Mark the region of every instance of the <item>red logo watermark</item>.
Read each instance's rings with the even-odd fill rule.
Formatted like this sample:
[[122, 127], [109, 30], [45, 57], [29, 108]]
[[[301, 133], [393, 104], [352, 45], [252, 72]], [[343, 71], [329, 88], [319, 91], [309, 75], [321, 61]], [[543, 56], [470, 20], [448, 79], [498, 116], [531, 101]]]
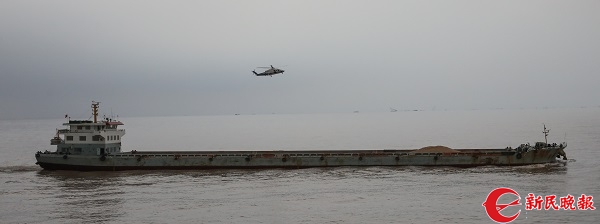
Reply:
[[[568, 193], [567, 196], [558, 198], [558, 201], [556, 195], [536, 196], [530, 192], [526, 198], [525, 207], [526, 210], [561, 210], [559, 209], [568, 210], [595, 210], [593, 203], [593, 196], [582, 194], [581, 197], [576, 198]], [[517, 192], [510, 188], [496, 188], [489, 193], [482, 205], [485, 209], [487, 214], [491, 220], [500, 223], [509, 223], [515, 220], [520, 215], [521, 209], [512, 216], [506, 216], [500, 213], [504, 209], [511, 206], [518, 206], [522, 205], [520, 202], [521, 197]], [[514, 195], [517, 199], [507, 204], [498, 204], [498, 199], [506, 194]]]
[[[521, 205], [520, 200], [521, 198], [517, 192], [510, 188], [496, 188], [489, 193], [486, 199], [482, 205], [485, 209], [489, 217], [494, 221], [500, 223], [507, 223], [511, 222], [516, 219], [520, 215], [521, 209], [515, 214], [511, 216], [504, 216], [499, 212], [509, 206], [516, 206]], [[508, 204], [498, 204], [498, 199], [505, 194], [512, 194], [518, 198], [512, 202]]]

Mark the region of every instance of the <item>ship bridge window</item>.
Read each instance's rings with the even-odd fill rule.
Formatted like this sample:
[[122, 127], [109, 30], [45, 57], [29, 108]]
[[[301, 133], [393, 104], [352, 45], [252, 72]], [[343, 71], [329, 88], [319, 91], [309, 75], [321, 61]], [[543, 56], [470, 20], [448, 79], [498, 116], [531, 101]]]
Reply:
[[79, 136], [79, 141], [86, 141], [86, 136]]
[[100, 141], [100, 137], [102, 137], [100, 135], [96, 135], [92, 137], [92, 141]]
[[120, 136], [117, 135], [116, 138], [117, 136], [117, 140], [120, 140]]
[[73, 136], [66, 136], [66, 141], [73, 141]]
[[77, 126], [77, 130], [82, 130], [84, 128], [81, 126]]
[[87, 130], [90, 130], [91, 127], [89, 126], [85, 126], [86, 131]]

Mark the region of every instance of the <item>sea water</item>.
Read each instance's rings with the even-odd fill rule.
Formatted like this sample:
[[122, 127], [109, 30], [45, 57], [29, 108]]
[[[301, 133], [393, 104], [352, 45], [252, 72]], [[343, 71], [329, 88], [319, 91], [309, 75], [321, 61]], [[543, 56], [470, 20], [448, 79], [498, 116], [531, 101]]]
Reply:
[[434, 223], [493, 223], [482, 205], [490, 191], [500, 187], [510, 187], [519, 193], [522, 205], [506, 209], [503, 214], [509, 216], [522, 211], [514, 223], [600, 223], [600, 210], [525, 210], [526, 194], [563, 196], [572, 195], [576, 198], [582, 194], [600, 197], [600, 108], [569, 109], [446, 111], [403, 111], [383, 113], [237, 115], [170, 117], [120, 117], [124, 125], [123, 150], [292, 150], [315, 149], [331, 150], [342, 149], [417, 149], [425, 146], [442, 145], [454, 148], [502, 148], [544, 140], [543, 124], [550, 129], [549, 143], [569, 142], [566, 151], [569, 160], [560, 163], [514, 167], [487, 166], [472, 168], [432, 167], [356, 167], [248, 170], [127, 171], [115, 172], [45, 171], [35, 165], [35, 151], [55, 150], [49, 143], [57, 128], [63, 128], [64, 119], [18, 120], [0, 120], [0, 223]]

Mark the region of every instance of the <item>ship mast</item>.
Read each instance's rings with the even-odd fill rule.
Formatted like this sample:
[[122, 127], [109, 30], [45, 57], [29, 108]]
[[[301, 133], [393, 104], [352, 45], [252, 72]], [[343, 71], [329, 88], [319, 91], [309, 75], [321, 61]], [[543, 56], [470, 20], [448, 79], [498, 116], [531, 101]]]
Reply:
[[92, 110], [93, 108], [92, 112], [94, 120], [94, 123], [97, 123], [98, 107], [100, 102], [92, 101]]
[[545, 142], [547, 145], [547, 137], [550, 130], [548, 129], [547, 131], [545, 124], [544, 125], [544, 131], [543, 132], [545, 136]]

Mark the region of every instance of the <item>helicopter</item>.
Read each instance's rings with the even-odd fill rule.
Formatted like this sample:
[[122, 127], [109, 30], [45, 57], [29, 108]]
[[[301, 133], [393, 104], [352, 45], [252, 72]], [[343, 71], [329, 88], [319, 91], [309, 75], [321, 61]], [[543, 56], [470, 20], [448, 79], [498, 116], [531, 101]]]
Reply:
[[276, 68], [275, 69], [272, 65], [269, 67], [256, 67], [259, 68], [265, 68], [269, 69], [261, 73], [257, 73], [256, 71], [251, 71], [257, 76], [270, 76], [272, 77], [274, 75], [279, 74], [284, 72], [284, 70]]

